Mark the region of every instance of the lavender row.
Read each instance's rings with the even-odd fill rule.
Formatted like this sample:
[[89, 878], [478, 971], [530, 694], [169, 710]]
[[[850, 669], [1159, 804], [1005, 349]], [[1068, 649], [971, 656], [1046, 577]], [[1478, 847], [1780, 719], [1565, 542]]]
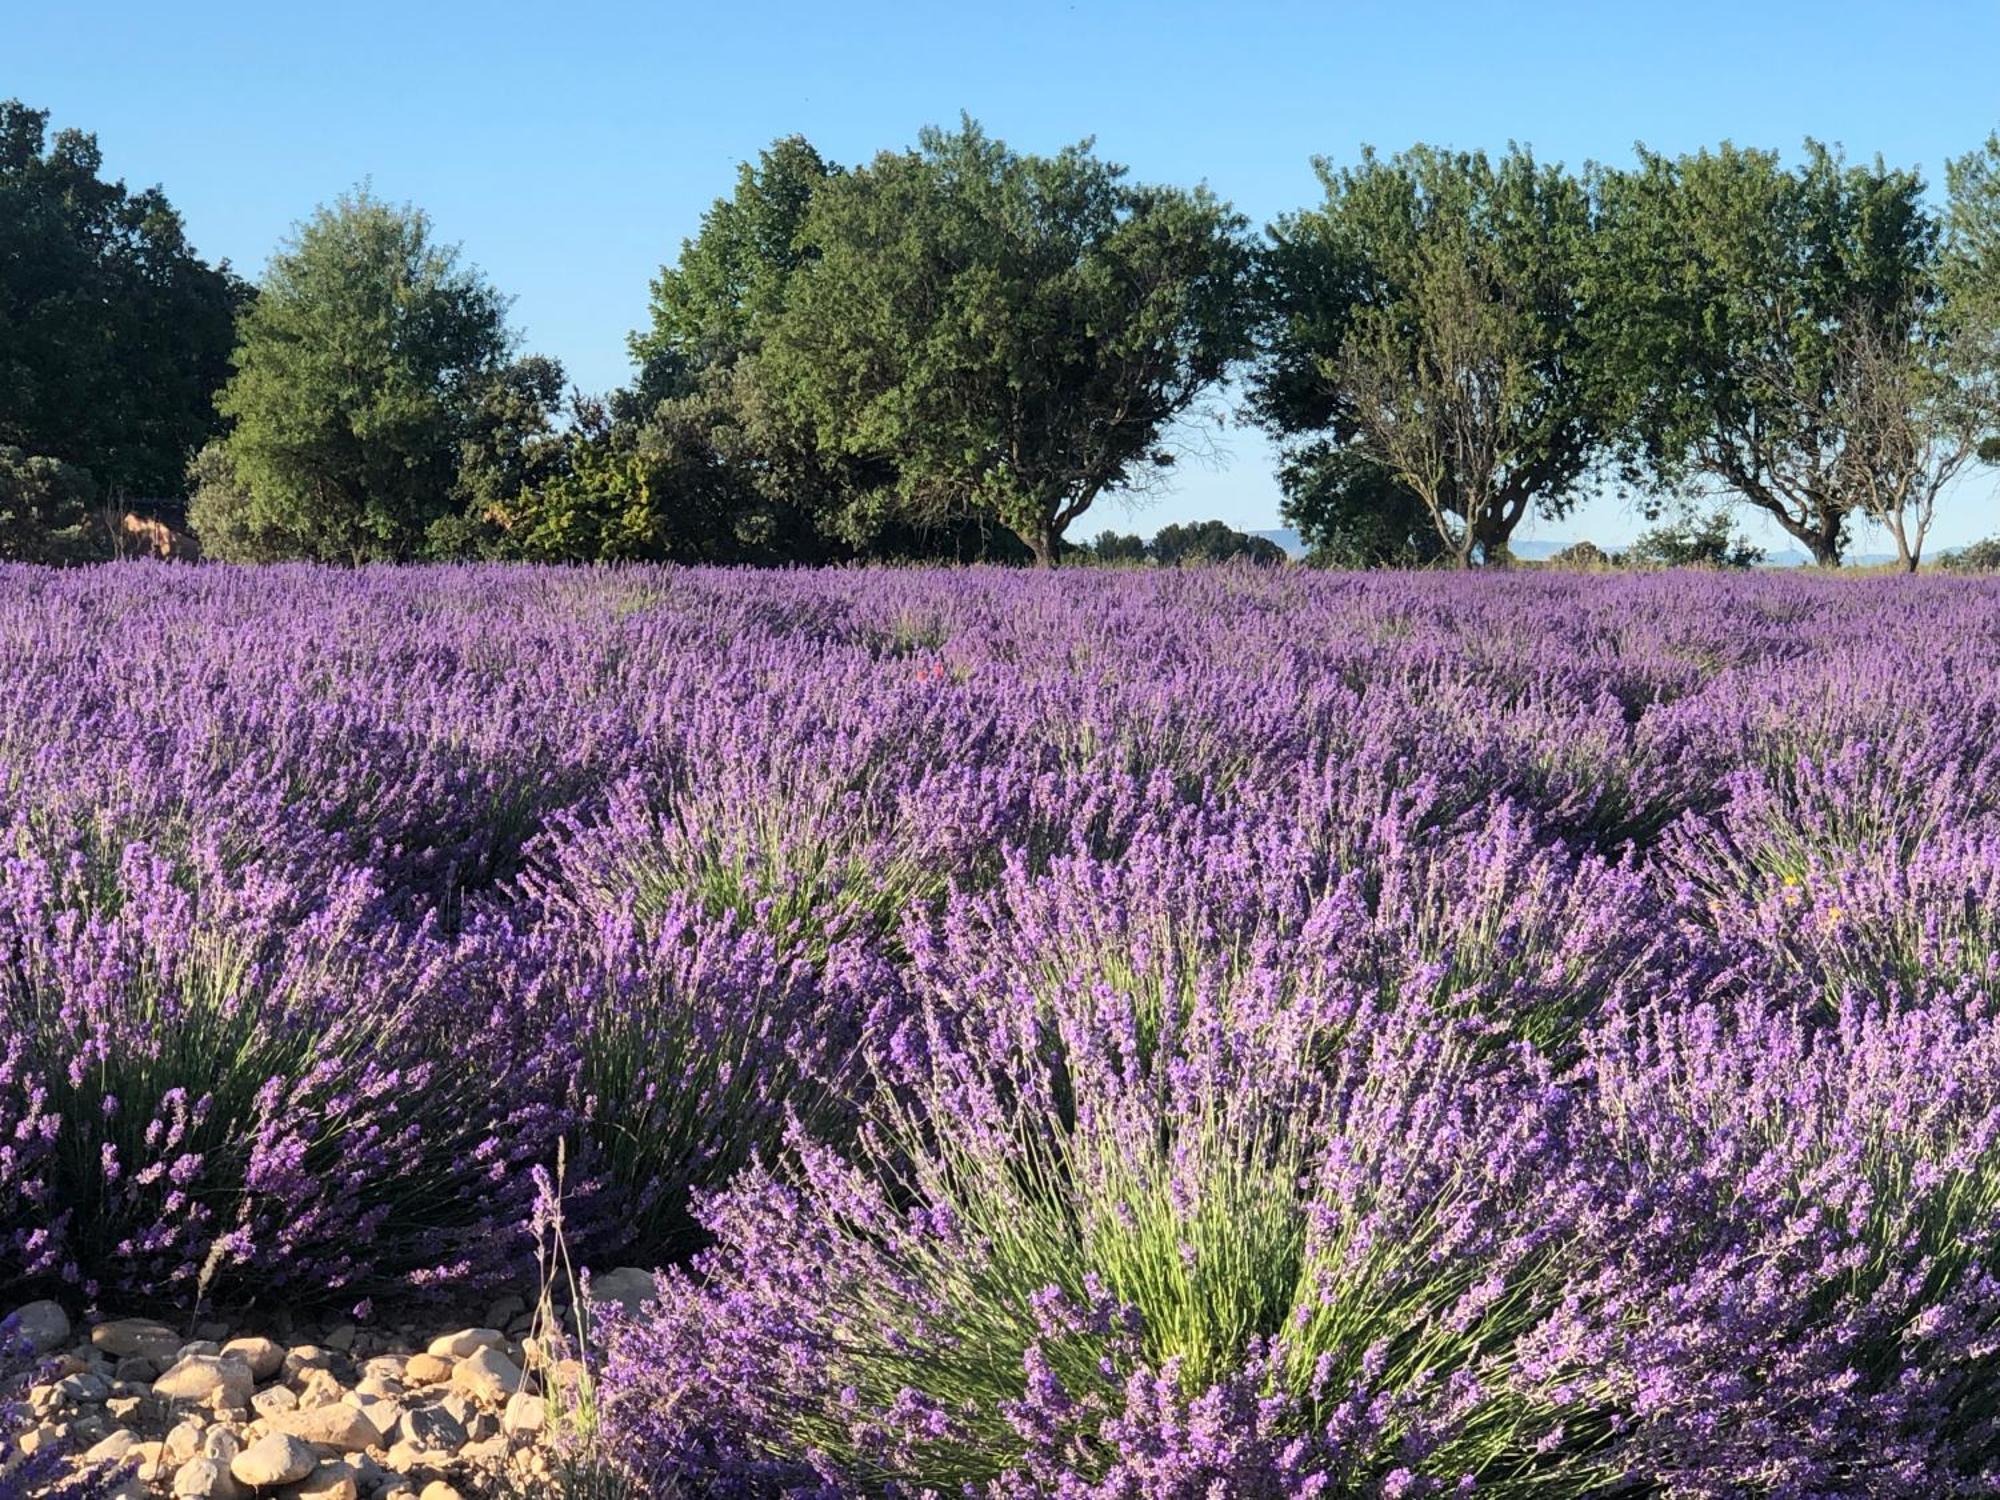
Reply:
[[568, 1156], [566, 1221], [585, 1260], [673, 1267], [662, 1303], [613, 1335], [609, 1416], [645, 1475], [732, 1489], [1118, 1496], [1488, 1493], [1977, 1493], [1999, 1481], [2000, 1030], [1992, 1013], [2000, 849], [2000, 588], [1953, 580], [1357, 576], [1217, 570], [1170, 574], [131, 568], [0, 572], [0, 1282], [85, 1303], [455, 1298], [521, 1275], [540, 1170]]

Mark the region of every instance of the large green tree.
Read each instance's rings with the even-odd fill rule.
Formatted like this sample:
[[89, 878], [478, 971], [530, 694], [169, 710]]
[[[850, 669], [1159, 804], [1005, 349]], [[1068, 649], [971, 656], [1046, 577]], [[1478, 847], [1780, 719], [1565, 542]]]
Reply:
[[1146, 548], [1150, 559], [1164, 566], [1223, 563], [1240, 558], [1261, 566], [1281, 564], [1287, 560], [1284, 550], [1269, 539], [1241, 532], [1218, 519], [1203, 522], [1170, 524], [1157, 532]]
[[648, 326], [630, 336], [629, 348], [640, 369], [636, 392], [646, 398], [690, 394], [705, 374], [731, 370], [745, 353], [753, 352], [785, 305], [786, 290], [795, 272], [814, 254], [803, 232], [815, 193], [839, 172], [802, 136], [778, 139], [753, 162], [740, 164], [734, 195], [717, 199], [703, 217], [698, 235], [684, 241], [677, 263], [663, 268], [652, 283]]
[[1635, 168], [1598, 173], [1599, 251], [1589, 296], [1608, 400], [1616, 411], [1631, 474], [1667, 491], [1717, 490], [1772, 517], [1823, 566], [1838, 565], [1856, 511], [1885, 520], [1895, 480], [1873, 500], [1870, 483], [1907, 459], [1909, 433], [1889, 430], [1934, 392], [1921, 368], [1935, 344], [1937, 226], [1918, 174], [1874, 163], [1850, 166], [1834, 151], [1810, 141], [1797, 167], [1787, 171], [1775, 153], [1725, 146], [1676, 159], [1642, 150]]
[[[1315, 163], [1326, 195], [1321, 207], [1281, 218], [1271, 229], [1262, 267], [1266, 346], [1253, 391], [1254, 408], [1291, 454], [1285, 471], [1291, 482], [1319, 489], [1298, 512], [1318, 499], [1420, 501], [1444, 552], [1462, 566], [1503, 558], [1511, 534], [1531, 508], [1558, 517], [1573, 504], [1574, 486], [1596, 456], [1601, 434], [1579, 297], [1592, 234], [1589, 195], [1576, 177], [1515, 147], [1499, 159], [1420, 146], [1386, 161], [1369, 151], [1350, 169]], [[1380, 470], [1383, 483], [1360, 483], [1360, 464]], [[1398, 518], [1388, 518], [1384, 536], [1402, 530]]]
[[756, 356], [757, 380], [779, 405], [805, 420], [820, 449], [882, 466], [885, 480], [849, 510], [855, 531], [886, 521], [947, 523], [957, 516], [988, 516], [1016, 533], [1043, 565], [1054, 564], [1064, 531], [1104, 493], [1141, 489], [1172, 461], [1169, 430], [1247, 349], [1242, 284], [1247, 258], [1240, 217], [1205, 191], [1139, 186], [1083, 143], [1049, 157], [1013, 151], [966, 120], [958, 131], [926, 130], [916, 151], [887, 153], [815, 191], [802, 236], [812, 252], [788, 282], [784, 308]]
[[586, 536], [622, 555], [717, 560], [816, 560], [834, 554], [836, 534], [853, 495], [881, 485], [881, 466], [821, 447], [809, 422], [766, 390], [755, 358], [783, 310], [794, 278], [816, 253], [804, 230], [815, 195], [841, 172], [800, 136], [789, 136], [740, 166], [733, 194], [715, 200], [674, 264], [662, 268], [652, 284], [648, 323], [628, 340], [638, 371], [633, 387], [610, 398], [607, 419], [593, 424], [577, 482], [548, 497], [552, 507], [533, 526], [544, 536]]
[[0, 102], [0, 443], [88, 468], [100, 492], [112, 499], [178, 497], [189, 458], [218, 425], [211, 398], [227, 376], [235, 309], [245, 289], [226, 268], [207, 265], [189, 245], [180, 218], [158, 187], [136, 192], [105, 176], [96, 137], [71, 129], [48, 134], [48, 114], [11, 100]]
[[258, 550], [337, 561], [398, 560], [423, 555], [433, 526], [459, 513], [465, 444], [480, 434], [486, 395], [503, 375], [510, 345], [503, 300], [475, 269], [461, 265], [455, 248], [436, 243], [427, 216], [414, 208], [389, 205], [363, 190], [316, 212], [275, 255], [240, 325], [234, 373], [217, 406], [234, 424], [227, 439], [228, 470], [243, 499], [242, 533], [259, 538]]

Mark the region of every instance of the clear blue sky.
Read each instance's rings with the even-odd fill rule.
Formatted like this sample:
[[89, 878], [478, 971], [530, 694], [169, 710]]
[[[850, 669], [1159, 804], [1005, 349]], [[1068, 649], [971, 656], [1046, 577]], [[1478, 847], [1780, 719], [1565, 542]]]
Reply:
[[[199, 249], [253, 275], [294, 220], [366, 177], [383, 196], [417, 202], [509, 294], [527, 347], [558, 356], [579, 385], [602, 390], [627, 377], [624, 336], [643, 316], [648, 279], [732, 181], [735, 164], [775, 137], [799, 131], [844, 163], [911, 142], [919, 126], [969, 112], [1016, 147], [1048, 150], [1087, 134], [1142, 179], [1208, 183], [1259, 222], [1317, 197], [1309, 158], [1426, 142], [1493, 149], [1519, 139], [1550, 160], [1623, 160], [1635, 140], [1674, 152], [1723, 140], [1791, 149], [1808, 134], [1941, 175], [1943, 159], [1974, 147], [2000, 122], [2000, 7], [1989, 3], [1708, 3], [1194, 3], [1012, 0], [996, 5], [852, 3], [537, 4], [354, 0], [332, 5], [0, 2], [0, 89], [99, 135], [111, 173], [168, 190]], [[1141, 516], [1103, 518], [1136, 529], [1213, 515], [1250, 528], [1278, 524], [1271, 451], [1255, 431], [1229, 429], [1220, 466], [1189, 471]], [[1638, 528], [1612, 501], [1595, 501], [1563, 525], [1530, 522], [1526, 535], [1624, 541]], [[1990, 481], [1982, 480], [1939, 524], [1945, 544], [2000, 530]]]

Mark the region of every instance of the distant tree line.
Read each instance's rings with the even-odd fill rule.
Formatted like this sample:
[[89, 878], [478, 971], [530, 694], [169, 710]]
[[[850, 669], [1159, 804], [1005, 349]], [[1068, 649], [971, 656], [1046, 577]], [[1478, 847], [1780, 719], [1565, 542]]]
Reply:
[[1272, 561], [1277, 548], [1216, 523], [1075, 544], [1070, 531], [1103, 498], [1144, 499], [1213, 424], [1226, 380], [1280, 447], [1284, 512], [1319, 562], [1340, 566], [1501, 564], [1526, 518], [1561, 519], [1592, 489], [1615, 488], [1707, 562], [1733, 557], [1729, 511], [1765, 514], [1824, 566], [1838, 565], [1858, 524], [1880, 525], [1914, 570], [1947, 485], [2000, 452], [2000, 136], [1947, 166], [1941, 203], [1918, 174], [1808, 143], [1796, 163], [1737, 147], [1569, 171], [1513, 146], [1500, 156], [1427, 148], [1318, 166], [1324, 199], [1257, 234], [1209, 190], [1139, 185], [1085, 142], [1051, 155], [1016, 152], [969, 120], [849, 167], [789, 136], [749, 161], [653, 284], [627, 388], [594, 397], [572, 390], [556, 361], [521, 351], [502, 296], [416, 210], [355, 191], [300, 223], [253, 286], [195, 256], [166, 197], [105, 181], [95, 140], [13, 102], [0, 105], [0, 557], [90, 556], [99, 516], [134, 507], [194, 532], [221, 559], [833, 561], [864, 558], [1173, 563], [1214, 557]]

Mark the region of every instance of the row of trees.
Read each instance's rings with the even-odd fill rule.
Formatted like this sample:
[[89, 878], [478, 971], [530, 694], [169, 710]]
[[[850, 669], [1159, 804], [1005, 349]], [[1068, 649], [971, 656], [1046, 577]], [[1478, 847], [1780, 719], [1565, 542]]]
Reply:
[[1140, 490], [1173, 459], [1163, 435], [1249, 348], [1241, 288], [1250, 261], [1242, 221], [1205, 192], [1137, 187], [1083, 146], [1047, 158], [1013, 152], [969, 123], [852, 170], [837, 170], [797, 138], [767, 150], [654, 284], [649, 326], [632, 337], [635, 383], [605, 400], [562, 398], [561, 370], [543, 358], [510, 361], [501, 301], [433, 243], [422, 215], [356, 195], [318, 213], [277, 258], [241, 322], [235, 373], [217, 403], [233, 427], [199, 465], [193, 523], [228, 555], [370, 557], [483, 554], [547, 559], [668, 557], [729, 562], [906, 553], [982, 554], [1003, 531], [1043, 565], [1056, 561], [1067, 529], [1104, 492]]
[[[1209, 191], [1137, 185], [1084, 143], [1048, 157], [1011, 150], [970, 122], [846, 169], [794, 136], [760, 154], [655, 281], [629, 387], [599, 399], [570, 392], [555, 361], [519, 352], [501, 296], [412, 210], [358, 192], [318, 211], [280, 250], [255, 289], [194, 258], [165, 199], [102, 183], [95, 143], [10, 104], [0, 112], [0, 404], [0, 551], [63, 520], [90, 491], [122, 498], [190, 489], [189, 519], [211, 553], [227, 557], [819, 560], [861, 556], [1062, 558], [1068, 530], [1106, 494], [1143, 495], [1221, 418], [1215, 393], [1240, 373], [1249, 415], [1281, 443], [1286, 513], [1323, 559], [1351, 564], [1500, 561], [1526, 515], [1560, 518], [1589, 487], [1619, 483], [1650, 513], [1708, 491], [1769, 515], [1823, 563], [1836, 564], [1857, 518], [1884, 526], [1914, 568], [1942, 491], [2000, 432], [2000, 139], [1950, 166], [1942, 208], [1916, 173], [1846, 161], [1810, 142], [1798, 164], [1735, 148], [1571, 173], [1513, 147], [1500, 157], [1428, 149], [1319, 168], [1325, 200], [1257, 235]], [[1129, 541], [1107, 532], [1087, 553], [1123, 557]]]
[[1773, 153], [1729, 148], [1673, 159], [1641, 150], [1636, 166], [1569, 174], [1514, 148], [1499, 160], [1420, 149], [1338, 171], [1321, 164], [1326, 204], [1274, 225], [1263, 281], [1271, 319], [1254, 401], [1261, 417], [1291, 443], [1284, 480], [1294, 522], [1323, 550], [1353, 561], [1498, 558], [1525, 514], [1562, 517], [1591, 476], [1624, 482], [1647, 510], [1706, 491], [1769, 516], [1823, 565], [1838, 563], [1856, 518], [1886, 527], [1904, 567], [1916, 567], [1942, 491], [1990, 448], [2000, 417], [1996, 234], [2000, 234], [2000, 142], [1949, 165], [1949, 205], [1937, 212], [1916, 172], [1850, 163], [1814, 142], [1790, 170]]

